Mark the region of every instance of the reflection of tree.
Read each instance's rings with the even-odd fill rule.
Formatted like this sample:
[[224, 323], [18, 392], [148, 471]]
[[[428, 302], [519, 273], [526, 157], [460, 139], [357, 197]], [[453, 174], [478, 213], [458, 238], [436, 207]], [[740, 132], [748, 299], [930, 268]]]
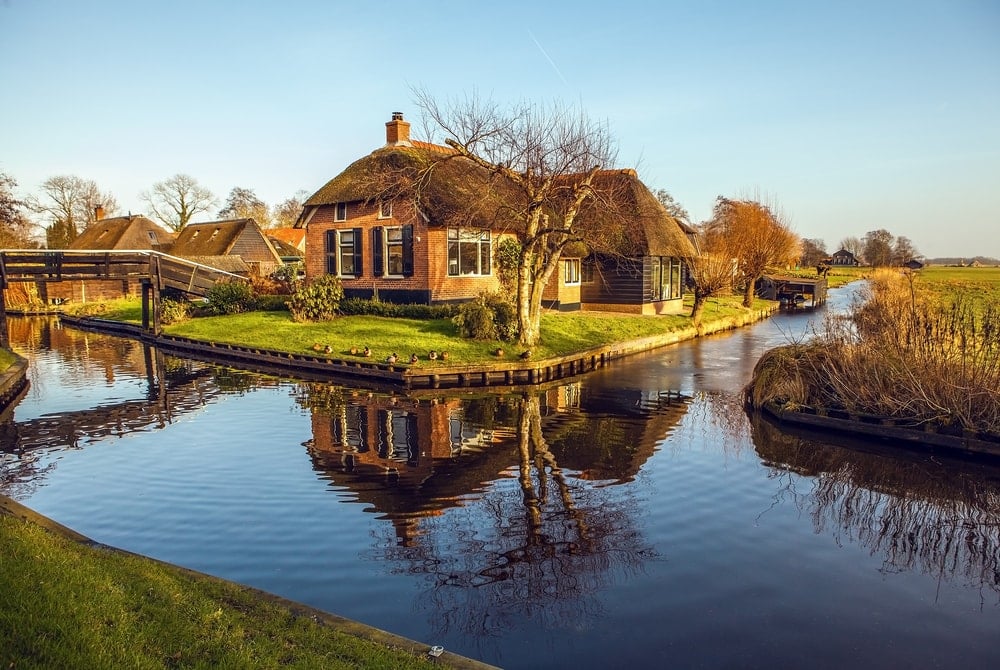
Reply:
[[856, 542], [884, 559], [884, 571], [919, 571], [946, 580], [962, 580], [975, 587], [986, 587], [1000, 594], [1000, 467], [912, 455], [901, 452], [876, 452], [866, 443], [853, 443], [851, 449], [815, 442], [801, 435], [784, 432], [757, 415], [752, 420], [753, 439], [758, 452], [769, 466], [813, 478], [811, 494], [793, 496], [797, 504], [806, 508], [818, 532], [831, 532], [838, 541]]
[[406, 573], [426, 575], [430, 587], [422, 604], [441, 635], [452, 633], [488, 638], [529, 618], [548, 628], [585, 625], [600, 614], [594, 594], [609, 583], [615, 570], [634, 571], [656, 554], [638, 532], [626, 488], [604, 487], [572, 476], [563, 470], [546, 442], [540, 396], [530, 395], [517, 399], [516, 470], [508, 469], [509, 477], [498, 480], [474, 503], [422, 521], [424, 533], [410, 546], [389, 546], [388, 558], [399, 561]]

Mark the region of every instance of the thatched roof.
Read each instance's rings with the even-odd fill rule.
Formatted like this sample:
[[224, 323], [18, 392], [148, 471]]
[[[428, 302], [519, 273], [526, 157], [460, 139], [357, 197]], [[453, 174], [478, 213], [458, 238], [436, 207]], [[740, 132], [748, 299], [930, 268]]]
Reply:
[[[435, 225], [458, 225], [516, 231], [524, 225], [517, 212], [524, 211], [525, 194], [507, 179], [492, 173], [449, 148], [415, 141], [412, 146], [385, 146], [356, 161], [320, 189], [305, 202], [305, 209], [342, 202], [371, 202], [405, 197], [414, 201], [422, 215]], [[580, 213], [579, 228], [593, 251], [628, 256], [654, 255], [692, 258], [696, 253], [684, 230], [638, 178], [634, 170], [607, 170], [598, 174], [594, 184], [599, 198], [589, 202]], [[571, 190], [557, 188], [549, 204], [553, 213], [565, 209], [560, 201]], [[562, 179], [570, 186], [580, 176], [568, 175]]]
[[626, 256], [664, 256], [691, 258], [697, 254], [684, 225], [671, 216], [665, 208], [641, 181], [633, 169], [601, 171], [593, 181], [598, 198], [587, 203], [579, 216], [579, 229], [594, 252]]
[[232, 255], [215, 255], [213, 256], [182, 256], [184, 259], [219, 270], [235, 274], [248, 275], [250, 268], [241, 257]]
[[248, 225], [256, 225], [252, 219], [233, 219], [194, 224], [190, 224], [180, 231], [171, 251], [172, 255], [185, 257], [198, 256], [221, 256], [229, 254], [233, 246]]
[[413, 200], [423, 216], [435, 225], [462, 225], [497, 228], [511, 227], [517, 221], [511, 218], [508, 204], [519, 197], [511, 185], [448, 148], [422, 142], [412, 142], [413, 146], [389, 146], [381, 148], [355, 162], [325, 185], [306, 201], [305, 208], [342, 202], [369, 202], [405, 198]]
[[82, 232], [67, 248], [77, 250], [148, 250], [166, 248], [173, 242], [173, 234], [144, 216], [138, 215], [129, 215], [98, 220]]

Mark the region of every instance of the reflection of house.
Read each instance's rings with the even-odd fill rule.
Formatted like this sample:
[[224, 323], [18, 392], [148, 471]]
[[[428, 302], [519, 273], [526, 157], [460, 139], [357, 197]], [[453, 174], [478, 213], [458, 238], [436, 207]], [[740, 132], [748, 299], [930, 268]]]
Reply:
[[218, 269], [245, 275], [247, 270], [240, 270], [240, 264], [233, 265], [238, 260], [252, 271], [267, 276], [283, 263], [268, 239], [253, 219], [233, 219], [187, 225], [179, 234], [170, 251], [172, 255], [192, 260]]
[[[348, 167], [307, 200], [299, 223], [306, 228], [306, 271], [309, 278], [331, 273], [341, 277], [347, 297], [370, 297], [374, 294], [387, 301], [430, 304], [464, 301], [484, 291], [500, 288], [493, 257], [497, 245], [521, 226], [521, 220], [509, 213], [523, 196], [507, 182], [503, 182], [449, 148], [410, 139], [410, 124], [397, 112], [386, 126], [386, 144]], [[657, 313], [680, 308], [681, 258], [695, 253], [680, 227], [631, 170], [609, 170], [599, 174], [594, 184], [605, 200], [613, 198], [618, 214], [612, 224], [587, 207], [580, 211], [577, 227], [601, 232], [602, 245], [585, 262], [586, 248], [569, 250], [544, 292], [544, 304], [561, 309], [598, 308]]]
[[[67, 248], [72, 251], [139, 250], [166, 250], [174, 240], [172, 234], [144, 216], [131, 214], [123, 217], [100, 218], [82, 232]], [[38, 283], [38, 294], [45, 303], [72, 301], [77, 302], [95, 301], [141, 295], [141, 280], [137, 277], [130, 279], [96, 279]]]
[[853, 253], [845, 249], [840, 249], [831, 256], [830, 261], [830, 265], [837, 266], [859, 266], [860, 262]]

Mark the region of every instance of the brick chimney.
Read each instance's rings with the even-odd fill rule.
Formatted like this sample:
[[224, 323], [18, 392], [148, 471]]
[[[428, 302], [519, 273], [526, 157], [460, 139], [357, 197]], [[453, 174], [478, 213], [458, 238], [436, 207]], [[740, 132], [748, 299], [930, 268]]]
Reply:
[[99, 221], [105, 219], [105, 211], [103, 205], [98, 204], [94, 208], [94, 217], [95, 221]]
[[404, 121], [402, 112], [393, 112], [391, 121], [386, 123], [386, 146], [413, 146], [410, 140], [410, 123]]

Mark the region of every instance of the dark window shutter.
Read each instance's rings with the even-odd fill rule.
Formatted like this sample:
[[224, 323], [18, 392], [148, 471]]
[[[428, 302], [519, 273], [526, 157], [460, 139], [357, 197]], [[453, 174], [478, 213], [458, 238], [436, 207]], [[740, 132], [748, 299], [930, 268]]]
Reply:
[[325, 234], [326, 270], [327, 274], [335, 275], [338, 273], [337, 266], [337, 255], [336, 230], [328, 230]]
[[377, 226], [372, 229], [373, 259], [373, 272], [374, 276], [379, 277], [384, 275], [384, 243], [383, 238], [384, 230], [382, 226]]
[[362, 260], [363, 243], [362, 236], [363, 232], [361, 228], [354, 228], [354, 271], [355, 277], [361, 277], [363, 273]]
[[403, 276], [408, 277], [412, 276], [414, 273], [413, 235], [413, 225], [406, 225], [402, 227], [403, 265]]

